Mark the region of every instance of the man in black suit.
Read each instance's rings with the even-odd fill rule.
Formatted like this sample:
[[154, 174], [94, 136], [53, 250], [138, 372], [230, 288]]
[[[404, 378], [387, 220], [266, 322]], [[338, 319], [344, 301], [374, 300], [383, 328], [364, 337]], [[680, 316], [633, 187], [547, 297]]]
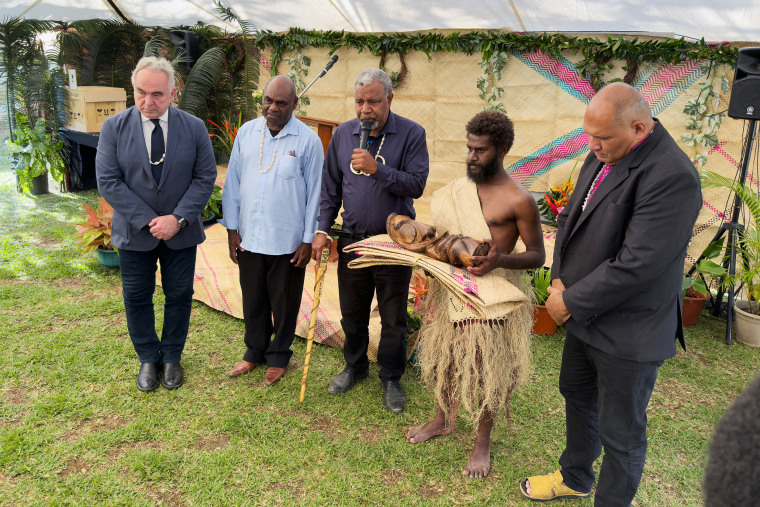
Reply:
[[566, 447], [559, 460], [561, 469], [549, 475], [532, 477], [521, 483], [522, 494], [537, 501], [561, 497], [587, 497], [594, 482], [593, 463], [605, 449], [595, 496], [595, 505], [610, 506], [631, 505], [643, 472], [647, 444], [645, 411], [662, 361], [675, 355], [676, 338], [684, 345], [681, 318], [682, 292], [681, 286], [686, 250], [702, 202], [698, 175], [694, 165], [659, 122], [651, 117], [649, 106], [638, 91], [625, 83], [613, 83], [601, 89], [590, 102], [584, 117], [584, 130], [589, 137], [589, 154], [579, 174], [576, 188], [566, 208], [560, 213], [552, 269], [552, 286], [547, 306], [555, 322], [568, 324], [558, 387], [566, 402]]
[[[202, 120], [171, 106], [175, 94], [174, 71], [166, 58], [146, 57], [139, 61], [132, 75], [136, 105], [104, 121], [95, 158], [99, 192], [113, 208], [112, 242], [119, 250], [124, 303], [129, 333], [141, 364], [137, 379], [137, 389], [148, 392], [157, 388], [160, 366], [163, 386], [169, 390], [182, 386], [184, 376], [180, 361], [187, 335], [191, 311], [196, 250], [205, 237], [200, 216], [211, 194], [217, 173], [214, 157], [207, 130]], [[153, 300], [156, 270], [159, 260], [165, 297], [163, 328], [160, 341], [156, 333]]]

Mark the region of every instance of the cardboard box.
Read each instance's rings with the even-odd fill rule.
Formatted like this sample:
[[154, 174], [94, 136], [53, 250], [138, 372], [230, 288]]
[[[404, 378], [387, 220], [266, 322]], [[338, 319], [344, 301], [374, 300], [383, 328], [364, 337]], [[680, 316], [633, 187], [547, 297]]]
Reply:
[[73, 90], [69, 89], [69, 116], [65, 128], [72, 130], [84, 132], [99, 132], [105, 119], [126, 109], [126, 92], [123, 88], [92, 86], [81, 86]]

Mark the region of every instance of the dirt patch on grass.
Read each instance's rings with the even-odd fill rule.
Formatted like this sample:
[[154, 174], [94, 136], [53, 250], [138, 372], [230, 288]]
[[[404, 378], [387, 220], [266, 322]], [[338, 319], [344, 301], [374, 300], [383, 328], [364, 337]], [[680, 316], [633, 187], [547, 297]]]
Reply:
[[218, 451], [228, 447], [231, 440], [230, 436], [226, 434], [218, 434], [202, 438], [196, 441], [192, 446], [193, 449], [205, 451]]
[[3, 397], [8, 405], [22, 405], [27, 403], [29, 399], [26, 391], [20, 388], [11, 388], [3, 391]]
[[[694, 390], [690, 385], [681, 383], [676, 380], [670, 379], [657, 382], [654, 389], [652, 401], [650, 403], [648, 412], [653, 413], [663, 409], [670, 411], [691, 407], [697, 404], [709, 407], [715, 407], [719, 401], [714, 395], [704, 393], [700, 390]], [[670, 418], [674, 417], [674, 412], [668, 412]]]
[[171, 507], [175, 507], [189, 505], [185, 494], [173, 488], [166, 490], [158, 491], [148, 488], [147, 491], [147, 495], [155, 501], [151, 502], [155, 505], [162, 505]]
[[164, 448], [166, 442], [152, 441], [138, 441], [118, 445], [110, 448], [105, 453], [105, 459], [98, 468], [106, 468], [119, 462], [127, 454], [136, 450], [160, 450]]
[[66, 462], [66, 467], [58, 474], [63, 477], [78, 474], [84, 474], [90, 469], [92, 465], [87, 461], [80, 458], [75, 458]]
[[286, 490], [294, 499], [302, 501], [306, 498], [307, 492], [303, 485], [301, 480], [294, 480], [294, 481], [270, 483], [265, 487], [264, 499], [269, 497], [269, 501], [273, 504], [284, 504], [272, 498], [277, 490]]
[[7, 487], [14, 487], [17, 483], [17, 478], [13, 477], [2, 471], [0, 471], [0, 486], [4, 488]]
[[32, 245], [39, 248], [54, 249], [60, 249], [62, 246], [62, 241], [58, 239], [52, 238], [40, 237], [32, 241]]
[[85, 420], [80, 421], [76, 427], [64, 436], [64, 440], [71, 442], [77, 440], [83, 436], [92, 433], [110, 431], [124, 426], [130, 422], [129, 420], [116, 416], [109, 417], [105, 417]]
[[381, 478], [382, 484], [386, 487], [394, 487], [398, 485], [403, 479], [405, 474], [402, 470], [398, 469], [392, 469], [383, 474]]
[[418, 493], [421, 498], [428, 500], [433, 500], [437, 499], [443, 495], [446, 491], [445, 487], [442, 484], [432, 481], [418, 488]]

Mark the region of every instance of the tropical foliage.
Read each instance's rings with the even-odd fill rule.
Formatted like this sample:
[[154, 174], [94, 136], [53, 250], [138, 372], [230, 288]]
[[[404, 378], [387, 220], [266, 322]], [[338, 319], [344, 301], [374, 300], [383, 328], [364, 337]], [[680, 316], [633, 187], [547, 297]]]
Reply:
[[77, 227], [76, 239], [82, 244], [82, 251], [87, 252], [92, 252], [97, 249], [110, 250], [116, 250], [111, 243], [111, 233], [113, 214], [113, 208], [101, 197], [99, 197], [99, 207], [95, 210], [86, 204], [82, 204], [87, 214], [80, 218], [81, 221], [73, 224]]
[[[738, 241], [734, 244], [737, 254], [735, 273], [731, 274], [723, 265], [728, 256], [731, 245], [728, 241], [712, 243], [704, 253], [704, 259], [698, 263], [697, 268], [700, 272], [712, 275], [720, 278], [722, 287], [737, 287], [743, 285], [750, 301], [760, 301], [760, 198], [748, 186], [710, 171], [703, 171], [702, 176], [702, 187], [706, 189], [713, 188], [726, 188], [738, 196], [743, 202], [749, 212], [750, 218], [738, 235]], [[712, 258], [718, 258], [721, 264], [716, 263]]]
[[551, 286], [551, 269], [543, 267], [532, 269], [527, 271], [531, 285], [531, 294], [533, 303], [537, 305], [544, 305], [549, 296], [548, 288]]
[[47, 131], [45, 119], [41, 118], [36, 119], [33, 125], [23, 113], [16, 113], [15, 141], [6, 140], [6, 144], [10, 152], [16, 156], [16, 164], [15, 169], [19, 184], [24, 191], [30, 192], [33, 184], [33, 179], [48, 172], [59, 183], [63, 181], [65, 165], [60, 153], [63, 146], [63, 142], [53, 138]]

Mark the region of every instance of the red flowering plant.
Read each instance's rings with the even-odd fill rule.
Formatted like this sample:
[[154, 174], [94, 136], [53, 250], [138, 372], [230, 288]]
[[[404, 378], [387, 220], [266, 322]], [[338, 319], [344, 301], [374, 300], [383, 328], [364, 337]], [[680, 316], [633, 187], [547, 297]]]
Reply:
[[574, 186], [571, 180], [572, 173], [574, 173], [575, 165], [567, 180], [552, 187], [550, 191], [545, 193], [543, 198], [539, 199], [537, 202], [541, 216], [551, 225], [557, 227], [557, 217], [567, 204], [574, 189]]
[[242, 110], [238, 115], [237, 125], [235, 126], [231, 124], [229, 119], [224, 119], [221, 126], [211, 120], [207, 120], [217, 131], [209, 133], [214, 148], [224, 153], [229, 157], [230, 157], [236, 137], [241, 126], [246, 121], [242, 116]]

